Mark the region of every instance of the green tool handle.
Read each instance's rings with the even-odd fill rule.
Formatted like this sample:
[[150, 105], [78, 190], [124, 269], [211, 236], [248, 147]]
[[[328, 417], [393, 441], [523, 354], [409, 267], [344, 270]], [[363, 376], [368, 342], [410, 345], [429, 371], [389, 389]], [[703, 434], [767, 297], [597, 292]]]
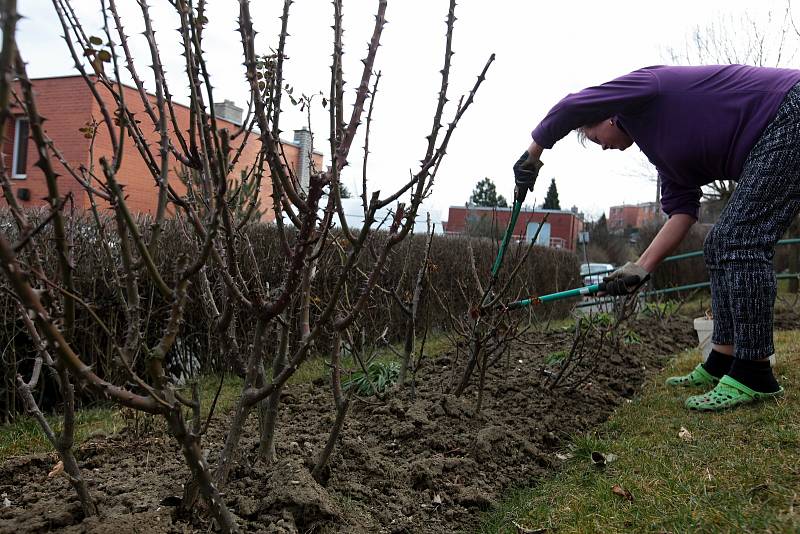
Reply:
[[506, 250], [508, 244], [510, 240], [520, 212], [522, 204], [522, 199], [518, 198], [518, 194], [515, 199], [511, 216], [511, 218], [507, 227], [499, 250], [491, 272], [492, 277], [496, 277], [502, 263]]
[[525, 299], [513, 302], [507, 305], [507, 309], [514, 309], [526, 307], [538, 303], [555, 301], [580, 296], [593, 295], [601, 291], [605, 290], [605, 283], [600, 283], [578, 288], [536, 297], [532, 297]]
[[483, 309], [487, 302], [492, 300], [492, 295], [491, 291], [497, 280], [499, 271], [509, 242], [513, 233], [523, 203], [527, 193], [527, 189], [515, 188], [514, 203], [510, 220], [505, 232], [496, 258], [491, 271], [490, 281], [484, 290], [484, 295], [478, 308]]

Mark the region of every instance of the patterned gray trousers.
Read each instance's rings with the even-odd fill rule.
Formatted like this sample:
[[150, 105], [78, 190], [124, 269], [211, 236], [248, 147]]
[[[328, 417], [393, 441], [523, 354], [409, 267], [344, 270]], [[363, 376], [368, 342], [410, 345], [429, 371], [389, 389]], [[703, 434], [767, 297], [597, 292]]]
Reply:
[[710, 276], [714, 321], [713, 344], [734, 345], [735, 358], [752, 360], [765, 358], [773, 354], [773, 310], [777, 287], [773, 265], [774, 247], [800, 209], [800, 83], [789, 91], [773, 120], [767, 127], [747, 158], [736, 188], [718, 221], [707, 236], [704, 247], [705, 262]]

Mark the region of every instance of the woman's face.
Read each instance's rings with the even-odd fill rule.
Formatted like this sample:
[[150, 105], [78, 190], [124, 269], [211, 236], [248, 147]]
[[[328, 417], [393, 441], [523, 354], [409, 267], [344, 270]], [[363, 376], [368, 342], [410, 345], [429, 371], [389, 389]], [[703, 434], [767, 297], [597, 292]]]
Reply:
[[602, 146], [603, 150], [612, 149], [624, 150], [633, 144], [633, 140], [622, 130], [615, 124], [613, 119], [607, 119], [593, 126], [587, 126], [583, 127], [583, 131], [588, 139], [597, 144]]

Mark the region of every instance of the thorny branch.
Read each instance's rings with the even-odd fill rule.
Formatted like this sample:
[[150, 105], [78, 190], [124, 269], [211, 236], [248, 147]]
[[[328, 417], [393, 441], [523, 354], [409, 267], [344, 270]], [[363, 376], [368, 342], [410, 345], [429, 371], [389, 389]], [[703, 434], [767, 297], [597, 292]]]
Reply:
[[[31, 336], [38, 335], [47, 352], [41, 352], [30, 381], [19, 382], [22, 394], [35, 388], [42, 368], [54, 365], [66, 393], [71, 394], [70, 376], [102, 397], [138, 411], [163, 416], [191, 472], [183, 505], [188, 511], [199, 493], [222, 532], [236, 532], [238, 527], [219, 490], [232, 472], [248, 413], [261, 402], [267, 416], [261, 435], [262, 450], [272, 450], [281, 389], [326, 337], [335, 340], [330, 377], [336, 419], [313, 474], [318, 478], [333, 452], [353, 395], [342, 390], [342, 339], [352, 340], [395, 247], [411, 233], [422, 201], [428, 195], [454, 129], [472, 102], [494, 56], [489, 59], [468, 95], [461, 98], [446, 129], [443, 120], [448, 97], [456, 0], [450, 1], [446, 24], [444, 64], [431, 129], [420, 168], [398, 191], [368, 194], [366, 158], [362, 172], [364, 223], [360, 229], [348, 227], [338, 188], [370, 97], [366, 120], [369, 131], [380, 73], [374, 69], [386, 19], [387, 0], [377, 0], [374, 25], [354, 95], [346, 95], [342, 62], [344, 29], [341, 0], [333, 0], [333, 51], [329, 99], [332, 165], [326, 171], [313, 167], [307, 191], [300, 190], [279, 137], [291, 0], [284, 0], [275, 53], [258, 55], [249, 0], [239, 0], [238, 28], [250, 100], [246, 122], [232, 135], [217, 121], [210, 70], [203, 50], [207, 3], [170, 0], [179, 21], [178, 32], [190, 105], [187, 122], [176, 112], [147, 1], [138, 0], [156, 93], [148, 94], [115, 0], [100, 0], [104, 39], [86, 34], [70, 0], [52, 0], [74, 65], [102, 116], [86, 126], [90, 149], [89, 167], [67, 168], [89, 200], [100, 244], [97, 254], [109, 263], [116, 286], [112, 299], [124, 319], [123, 333], [110, 347], [127, 375], [124, 385], [116, 384], [86, 362], [73, 340], [76, 301], [90, 321], [102, 325], [111, 339], [119, 326], [107, 326], [72, 281], [71, 235], [63, 213], [65, 198], [59, 193], [56, 166], [67, 163], [56, 144], [45, 135], [33, 90], [14, 40], [15, 1], [3, 3], [3, 49], [0, 55], [0, 117], [8, 121], [14, 87], [21, 89], [21, 110], [29, 119], [32, 136], [48, 187], [49, 212], [39, 226], [32, 226], [15, 200], [5, 167], [1, 186], [22, 237], [14, 244], [0, 233], [0, 267], [13, 294], [25, 311]], [[209, 423], [202, 424], [200, 398], [195, 388], [190, 398], [166, 374], [171, 355], [186, 338], [184, 321], [188, 304], [193, 297], [202, 302], [215, 325], [226, 366], [243, 374], [243, 385], [232, 420], [225, 422], [227, 438], [212, 470], [199, 442]], [[284, 257], [273, 284], [269, 284], [250, 243], [261, 195], [269, 194]], [[152, 220], [138, 218], [126, 196], [122, 158], [138, 158], [150, 174], [157, 199]], [[415, 374], [413, 328], [427, 277], [432, 236], [431, 226], [411, 299], [403, 309], [410, 312], [410, 349], [405, 366]], [[165, 252], [160, 238], [169, 214], [196, 250], [176, 258]], [[52, 279], [37, 264], [37, 252], [46, 245], [39, 235], [51, 229], [58, 255], [57, 276]], [[321, 299], [314, 293], [317, 269], [337, 257], [337, 280]], [[378, 211], [397, 202], [384, 240], [376, 238]], [[513, 329], [503, 331], [495, 324], [485, 342], [513, 337]], [[166, 305], [159, 313], [144, 312], [148, 299], [159, 298]], [[239, 160], [248, 166], [238, 186], [230, 186]], [[106, 137], [111, 151], [94, 153], [97, 136]], [[128, 90], [120, 82], [120, 62], [134, 81]], [[255, 161], [245, 161], [244, 143], [257, 145]], [[153, 322], [160, 331], [155, 340], [144, 335]], [[59, 452], [72, 448], [71, 443], [53, 441]], [[72, 414], [65, 412], [65, 429], [72, 429]], [[181, 166], [184, 181], [175, 180], [175, 165]], [[350, 96], [353, 108], [346, 122], [344, 113]], [[185, 407], [191, 408], [191, 421], [184, 420]], [[237, 354], [240, 347], [247, 351], [239, 363]], [[189, 290], [197, 282], [199, 298]], [[280, 343], [270, 343], [276, 331]], [[247, 188], [252, 196], [241, 202]]]

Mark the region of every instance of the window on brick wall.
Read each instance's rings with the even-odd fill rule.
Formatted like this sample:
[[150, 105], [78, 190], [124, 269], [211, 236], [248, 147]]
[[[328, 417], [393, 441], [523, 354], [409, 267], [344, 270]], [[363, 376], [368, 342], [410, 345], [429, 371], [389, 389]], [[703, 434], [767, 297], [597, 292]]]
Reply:
[[26, 177], [28, 144], [29, 134], [29, 123], [27, 118], [18, 118], [15, 122], [15, 128], [12, 165], [12, 178], [21, 179]]

